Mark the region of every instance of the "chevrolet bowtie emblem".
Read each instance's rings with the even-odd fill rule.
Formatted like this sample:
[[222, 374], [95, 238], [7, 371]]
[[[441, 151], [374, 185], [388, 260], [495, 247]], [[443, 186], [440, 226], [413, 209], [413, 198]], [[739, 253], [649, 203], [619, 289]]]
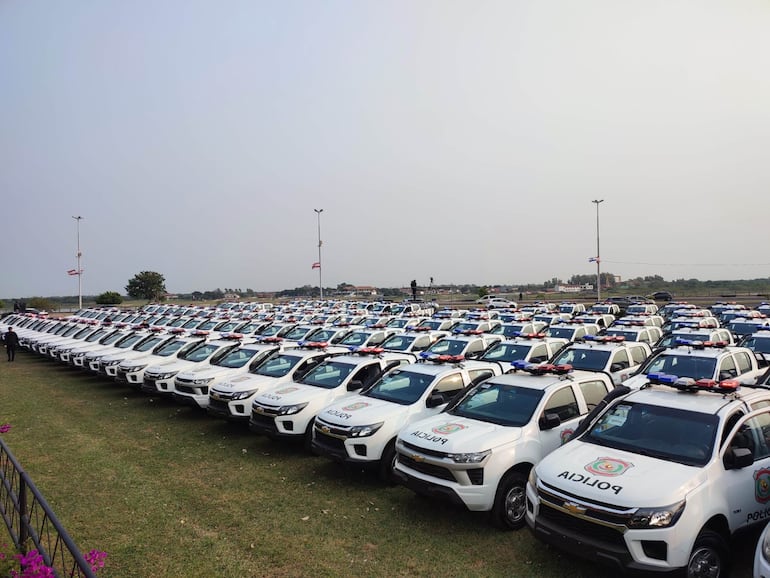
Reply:
[[563, 508], [573, 514], [584, 514], [587, 509], [574, 502], [563, 502]]
[[321, 426], [321, 431], [325, 433], [329, 433], [330, 432], [330, 428], [326, 426]]
[[410, 457], [416, 462], [424, 462], [424, 457], [420, 455], [414, 454]]

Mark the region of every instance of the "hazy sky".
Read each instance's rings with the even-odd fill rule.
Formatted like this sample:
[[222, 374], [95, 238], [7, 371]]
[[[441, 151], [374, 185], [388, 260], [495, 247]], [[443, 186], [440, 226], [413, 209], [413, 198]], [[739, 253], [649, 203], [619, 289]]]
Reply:
[[65, 273], [76, 266], [76, 215], [80, 215], [84, 294], [123, 290], [129, 279], [142, 270], [160, 271], [172, 293], [230, 287], [271, 290], [318, 284], [316, 208], [322, 208], [323, 285], [407, 286], [412, 278], [421, 283], [523, 283], [595, 273], [596, 211], [591, 201], [599, 198], [602, 268], [623, 278], [659, 274], [666, 278], [732, 279], [770, 277], [770, 3], [765, 0], [380, 0], [2, 0], [0, 8], [0, 297], [77, 294], [77, 279]]

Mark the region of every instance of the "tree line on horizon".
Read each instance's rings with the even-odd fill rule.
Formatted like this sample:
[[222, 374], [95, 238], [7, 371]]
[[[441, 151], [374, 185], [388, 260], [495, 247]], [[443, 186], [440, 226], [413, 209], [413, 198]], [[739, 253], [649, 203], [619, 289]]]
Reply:
[[[738, 294], [748, 294], [764, 297], [770, 297], [770, 277], [745, 280], [716, 280], [680, 279], [669, 281], [658, 275], [640, 277], [619, 281], [616, 275], [606, 272], [601, 274], [602, 288], [605, 293], [636, 294], [649, 294], [656, 291], [668, 291], [677, 296], [715, 294], [726, 296]], [[536, 293], [548, 291], [559, 285], [578, 285], [595, 284], [597, 275], [572, 275], [566, 282], [556, 277], [538, 284], [508, 285], [504, 284], [490, 285], [465, 284], [421, 285], [417, 281], [417, 286], [422, 293], [431, 293], [447, 292], [476, 295], [481, 292], [512, 293]], [[224, 299], [226, 295], [234, 294], [247, 298], [270, 296], [274, 298], [316, 297], [320, 294], [317, 286], [305, 285], [273, 292], [260, 292], [230, 288], [180, 293], [175, 295], [176, 299], [190, 301], [214, 301]], [[151, 271], [142, 271], [131, 278], [125, 288], [126, 296], [135, 300], [164, 301], [168, 295], [163, 274]], [[8, 309], [7, 302], [25, 301], [28, 307], [52, 311], [78, 303], [78, 295], [41, 297], [37, 296], [7, 298], [0, 302], [0, 309]], [[97, 295], [83, 295], [84, 301], [104, 305], [118, 305], [124, 301], [124, 296], [116, 291], [107, 291]], [[409, 295], [409, 286], [402, 287], [376, 287], [377, 295], [384, 297], [403, 297]], [[356, 287], [348, 283], [341, 283], [334, 287], [324, 287], [324, 295], [338, 296], [347, 294]]]

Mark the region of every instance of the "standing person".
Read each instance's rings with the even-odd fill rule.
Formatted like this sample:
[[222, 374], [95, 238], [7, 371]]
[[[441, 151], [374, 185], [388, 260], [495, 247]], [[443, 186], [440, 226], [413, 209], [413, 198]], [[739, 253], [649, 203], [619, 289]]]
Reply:
[[7, 351], [8, 362], [15, 361], [15, 355], [16, 349], [19, 343], [18, 336], [13, 330], [13, 328], [9, 328], [4, 337], [5, 344]]

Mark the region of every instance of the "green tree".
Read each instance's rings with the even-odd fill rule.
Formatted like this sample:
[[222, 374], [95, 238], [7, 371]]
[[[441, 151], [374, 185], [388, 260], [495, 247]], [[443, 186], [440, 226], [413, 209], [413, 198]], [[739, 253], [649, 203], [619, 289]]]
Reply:
[[478, 297], [481, 298], [482, 298], [488, 295], [488, 289], [485, 287], [479, 287], [478, 290]]
[[138, 299], [146, 299], [149, 301], [161, 301], [165, 299], [166, 289], [164, 276], [159, 273], [151, 271], [144, 271], [137, 274], [130, 280], [125, 288], [128, 295], [133, 298]]
[[25, 306], [33, 308], [43, 311], [54, 311], [58, 310], [57, 304], [53, 301], [47, 298], [39, 297], [33, 297], [28, 300]]
[[96, 304], [103, 305], [117, 305], [122, 303], [123, 299], [121, 295], [117, 292], [113, 291], [106, 291], [95, 298]]

